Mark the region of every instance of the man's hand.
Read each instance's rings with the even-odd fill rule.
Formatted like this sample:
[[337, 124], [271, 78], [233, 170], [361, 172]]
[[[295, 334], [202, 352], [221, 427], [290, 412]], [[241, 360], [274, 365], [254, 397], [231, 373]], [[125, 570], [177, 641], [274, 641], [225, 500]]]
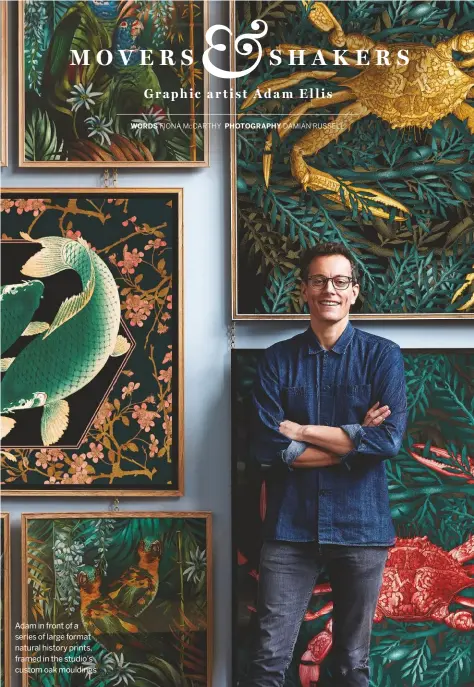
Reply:
[[[288, 438], [295, 441], [308, 441], [311, 443], [310, 437], [306, 436], [305, 433], [306, 425], [302, 425], [288, 420], [285, 420], [279, 424], [279, 431]], [[391, 412], [387, 405], [380, 407], [380, 402], [376, 402], [367, 412], [362, 425], [367, 427], [371, 426], [375, 427], [380, 425], [389, 416]]]
[[292, 440], [297, 441], [304, 441], [303, 436], [303, 432], [305, 426], [288, 420], [285, 420], [279, 424], [279, 431], [285, 436]]
[[371, 426], [375, 427], [380, 425], [390, 415], [391, 411], [387, 405], [380, 407], [380, 403], [376, 402], [367, 412], [363, 421], [362, 426]]

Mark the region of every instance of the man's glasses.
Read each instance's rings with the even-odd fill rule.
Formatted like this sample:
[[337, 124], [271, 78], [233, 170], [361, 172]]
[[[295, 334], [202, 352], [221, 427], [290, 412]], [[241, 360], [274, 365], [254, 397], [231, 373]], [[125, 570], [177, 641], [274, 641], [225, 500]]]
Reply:
[[317, 275], [308, 277], [308, 283], [313, 289], [318, 290], [324, 289], [327, 285], [330, 280], [336, 290], [346, 290], [352, 282], [356, 282], [352, 277], [344, 276], [326, 277], [321, 275]]

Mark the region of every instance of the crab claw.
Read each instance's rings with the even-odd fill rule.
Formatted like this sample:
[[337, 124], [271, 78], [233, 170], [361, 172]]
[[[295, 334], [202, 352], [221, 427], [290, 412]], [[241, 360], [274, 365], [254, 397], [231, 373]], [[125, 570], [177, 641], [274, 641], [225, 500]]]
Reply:
[[[474, 284], [474, 272], [466, 275], [465, 282], [455, 293], [452, 298], [451, 303], [454, 303], [470, 286]], [[474, 295], [473, 293], [468, 302], [459, 308], [457, 309], [460, 311], [468, 310], [470, 308], [474, 306]]]
[[327, 622], [324, 630], [310, 640], [306, 649], [301, 658], [299, 669], [299, 676], [302, 687], [316, 687], [320, 676], [320, 665], [331, 649], [332, 643], [332, 618]]
[[272, 145], [272, 132], [267, 137], [265, 143], [263, 157], [263, 172], [265, 184], [268, 189], [270, 179], [273, 160]]
[[[385, 219], [390, 219], [390, 214], [381, 208], [370, 205], [371, 201], [377, 202], [390, 208], [396, 208], [407, 215], [411, 214], [409, 209], [404, 205], [386, 194], [363, 187], [350, 186], [350, 189], [363, 194], [363, 202], [368, 208], [373, 216]], [[397, 215], [393, 218], [397, 221], [406, 221], [406, 216]], [[349, 202], [348, 207], [351, 207]]]
[[304, 621], [312, 621], [324, 615], [325, 615], [333, 610], [333, 602], [328, 602], [318, 611], [313, 612], [309, 611], [305, 612]]
[[[469, 469], [472, 476], [466, 475], [466, 468], [462, 460], [461, 454], [453, 456], [445, 449], [433, 446], [428, 450], [434, 455], [448, 461], [452, 461], [449, 466], [444, 463], [433, 458], [424, 457], [411, 449], [409, 452], [411, 456], [420, 463], [445, 476], [456, 477], [467, 480], [468, 484], [474, 484], [474, 460], [468, 456]], [[414, 444], [412, 449], [424, 450], [426, 445], [424, 444]], [[455, 461], [458, 465], [452, 463]]]

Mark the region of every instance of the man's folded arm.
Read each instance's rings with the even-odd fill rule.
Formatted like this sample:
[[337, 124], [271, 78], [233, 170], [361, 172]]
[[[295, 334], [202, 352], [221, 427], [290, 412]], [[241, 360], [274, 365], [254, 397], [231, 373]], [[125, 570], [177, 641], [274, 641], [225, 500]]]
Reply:
[[389, 406], [391, 413], [380, 426], [363, 426], [357, 423], [344, 425], [340, 427], [308, 426], [303, 429], [303, 440], [325, 449], [330, 449], [340, 456], [340, 461], [349, 470], [355, 465], [379, 462], [398, 454], [406, 427], [407, 416], [405, 379], [402, 352], [395, 344], [384, 356], [377, 366], [372, 386], [372, 401], [377, 400], [381, 406]]
[[273, 467], [283, 463], [289, 466], [306, 448], [306, 443], [293, 441], [281, 434], [278, 429], [279, 425], [283, 418], [283, 409], [281, 404], [279, 378], [277, 366], [273, 358], [271, 349], [264, 354], [259, 364], [253, 390], [253, 407], [252, 452], [256, 460], [264, 467]]
[[345, 431], [355, 447], [341, 457], [341, 462], [350, 470], [352, 466], [363, 464], [369, 460], [373, 463], [397, 456], [401, 446], [407, 425], [407, 406], [406, 389], [403, 356], [399, 346], [394, 344], [385, 354], [377, 366], [372, 387], [373, 398], [380, 401], [381, 406], [389, 405], [391, 413], [380, 426], [362, 426], [358, 424], [344, 425], [340, 427]]
[[[253, 433], [252, 452], [256, 460], [264, 467], [273, 467], [285, 465], [289, 468], [293, 467], [322, 467], [338, 462], [334, 453], [328, 450], [309, 446], [306, 442], [292, 440], [284, 436], [279, 430], [279, 424], [284, 418], [277, 365], [272, 358], [272, 352], [267, 350], [259, 365], [253, 391]], [[304, 457], [305, 463], [298, 462], [299, 457]]]

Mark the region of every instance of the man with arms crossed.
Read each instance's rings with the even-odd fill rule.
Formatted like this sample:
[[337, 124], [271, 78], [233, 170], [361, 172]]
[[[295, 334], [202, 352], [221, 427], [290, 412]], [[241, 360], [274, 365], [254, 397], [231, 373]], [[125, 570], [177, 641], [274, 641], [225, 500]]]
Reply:
[[321, 244], [307, 251], [301, 262], [302, 292], [312, 317], [308, 331], [269, 347], [260, 365], [254, 391], [256, 422], [254, 441], [256, 459], [266, 469], [267, 504], [260, 564], [258, 611], [258, 638], [245, 687], [281, 687], [312, 592], [323, 567], [327, 570], [332, 590], [333, 610], [332, 687], [369, 687], [368, 659], [372, 624], [389, 547], [396, 541], [390, 512], [384, 459], [398, 455], [406, 425], [406, 395], [402, 354], [398, 345], [384, 338], [354, 328], [349, 321], [349, 311], [359, 293], [357, 269], [350, 252], [341, 244]]

